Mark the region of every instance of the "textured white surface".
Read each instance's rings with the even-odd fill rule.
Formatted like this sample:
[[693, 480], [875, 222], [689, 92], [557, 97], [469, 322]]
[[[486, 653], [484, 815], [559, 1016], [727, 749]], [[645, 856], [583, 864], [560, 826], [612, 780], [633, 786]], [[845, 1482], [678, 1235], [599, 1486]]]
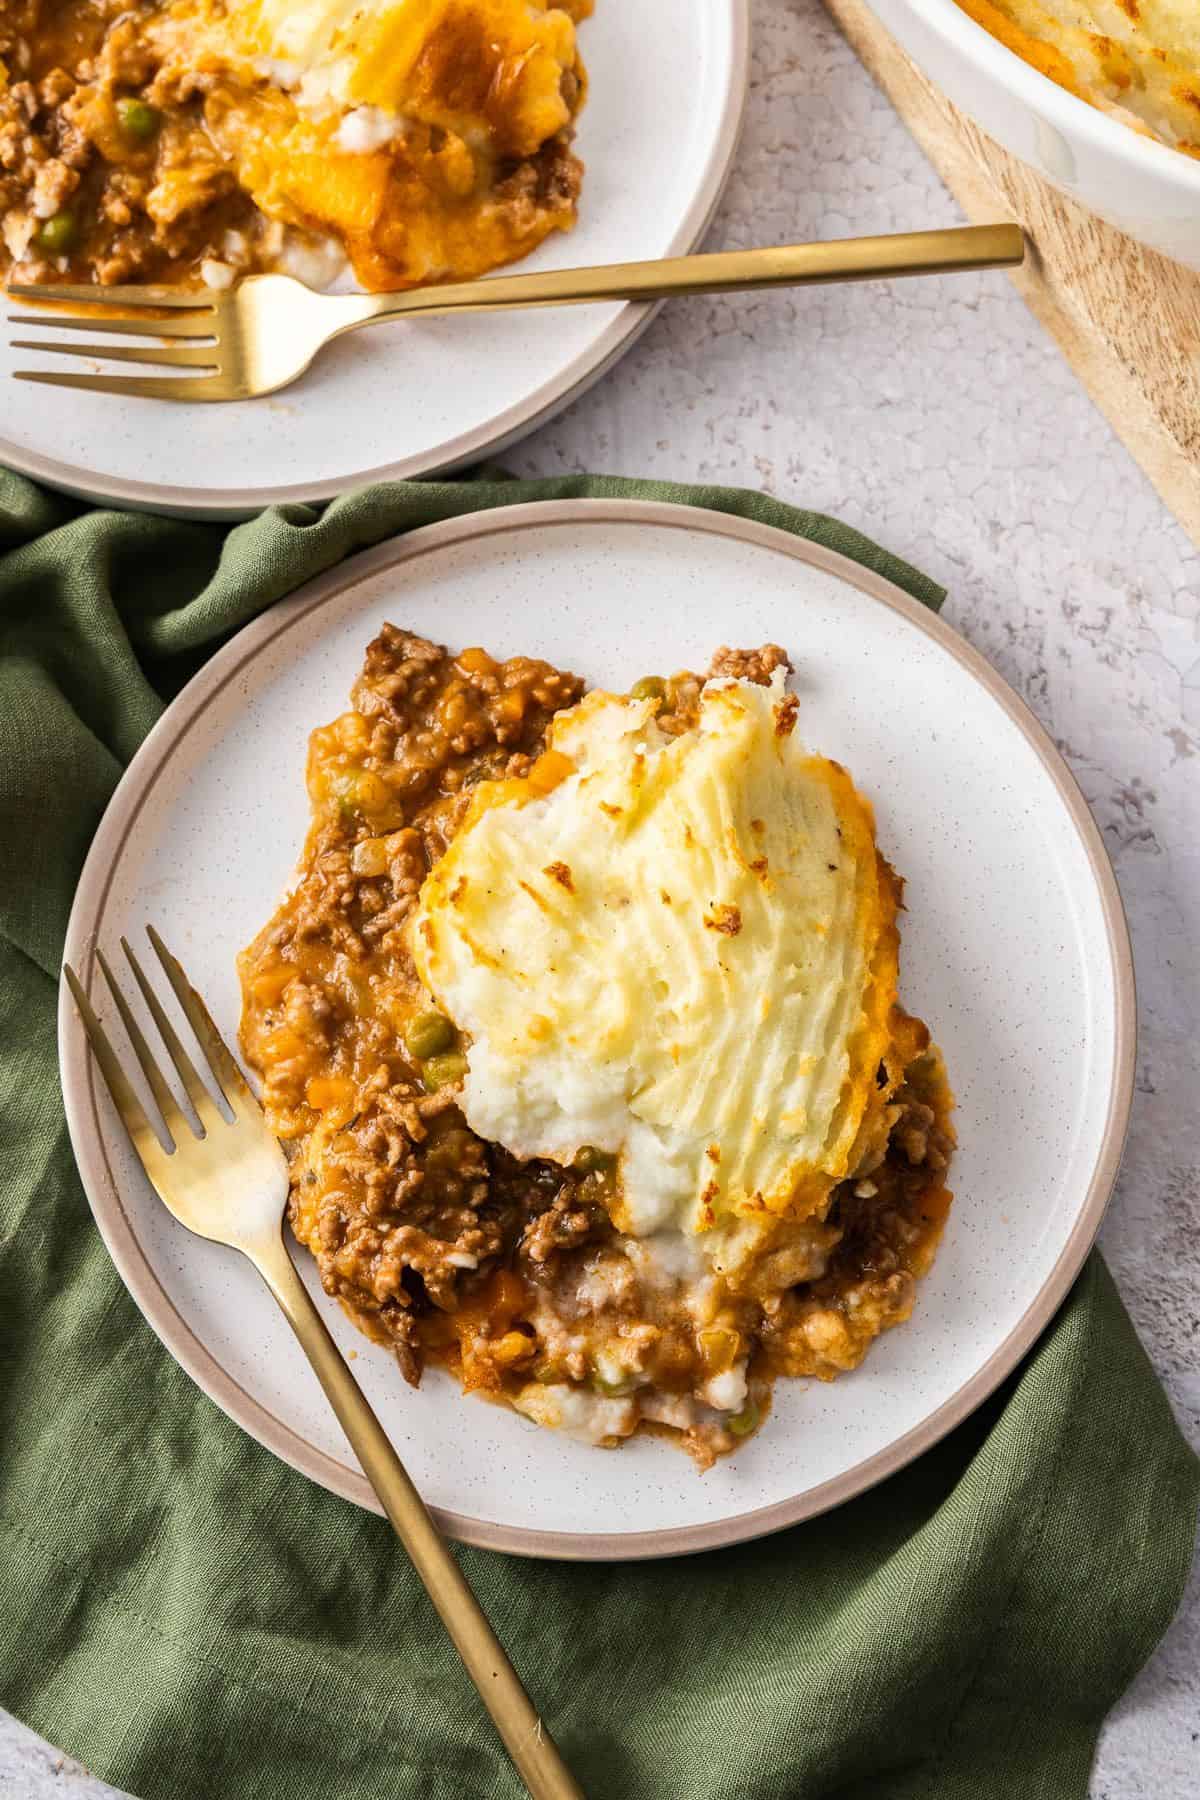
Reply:
[[[1200, 560], [1001, 275], [676, 304], [600, 387], [506, 460], [521, 474], [586, 469], [746, 484], [841, 515], [949, 585], [946, 616], [989, 656], [1046, 722], [1078, 774], [1112, 851], [1133, 930], [1142, 1005], [1139, 1089], [1124, 1172], [1102, 1237], [1112, 1268], [1187, 1434], [1200, 1443], [1200, 1385], [1195, 1324], [1200, 1308], [1200, 1175], [1194, 1124], [1200, 1075], [1200, 629]], [[713, 246], [955, 222], [955, 209], [906, 133], [821, 13], [818, 0], [757, 0], [755, 76], [746, 135]], [[1194, 1800], [1200, 1763], [1200, 1582], [1194, 1580], [1189, 1601], [1106, 1728], [1092, 1782], [1093, 1800]], [[0, 1794], [7, 1800], [105, 1800], [113, 1791], [0, 1717]]]

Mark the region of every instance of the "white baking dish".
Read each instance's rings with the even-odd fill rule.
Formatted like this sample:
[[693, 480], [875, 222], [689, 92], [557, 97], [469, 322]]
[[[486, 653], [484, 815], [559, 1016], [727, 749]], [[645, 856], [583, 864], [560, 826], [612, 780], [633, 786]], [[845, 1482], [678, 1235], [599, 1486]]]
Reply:
[[1193, 268], [1200, 269], [1200, 162], [1130, 128], [1059, 87], [993, 38], [951, 0], [869, 0], [870, 6], [898, 42], [948, 97], [996, 140], [1066, 194], [1138, 240]]

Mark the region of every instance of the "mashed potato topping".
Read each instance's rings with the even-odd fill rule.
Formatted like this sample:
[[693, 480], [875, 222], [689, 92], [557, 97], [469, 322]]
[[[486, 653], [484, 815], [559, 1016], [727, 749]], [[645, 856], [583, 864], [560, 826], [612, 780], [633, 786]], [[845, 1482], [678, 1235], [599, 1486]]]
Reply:
[[[548, 233], [572, 224], [580, 168], [568, 152], [570, 129], [584, 92], [573, 21], [590, 9], [590, 0], [550, 5], [547, 0], [174, 0], [190, 43], [234, 78], [227, 97], [210, 108], [209, 129], [264, 213], [293, 225], [331, 231], [342, 241], [364, 286], [383, 287], [476, 274], [527, 252]], [[191, 35], [197, 5], [201, 20], [194, 44]]]
[[1194, 156], [1200, 155], [1200, 9], [1194, 0], [958, 0], [966, 11], [1001, 41], [1052, 80], [1127, 125]]
[[841, 768], [803, 748], [781, 646], [718, 650], [708, 673], [644, 678], [627, 697], [596, 690], [532, 657], [450, 650], [387, 624], [369, 648], [347, 712], [312, 734], [307, 772], [313, 816], [296, 883], [242, 959], [245, 1055], [262, 1077], [264, 1112], [289, 1151], [291, 1229], [314, 1254], [324, 1285], [416, 1384], [430, 1362], [538, 1424], [608, 1446], [641, 1432], [667, 1433], [705, 1467], [759, 1429], [778, 1376], [832, 1378], [856, 1365], [879, 1334], [907, 1318], [948, 1214], [953, 1101], [940, 1051], [896, 999], [898, 881], [876, 850], [870, 809]]
[[411, 938], [418, 974], [470, 1042], [461, 1105], [473, 1129], [519, 1156], [571, 1164], [586, 1145], [620, 1157], [614, 1222], [637, 1237], [672, 1229], [700, 1236], [720, 1265], [755, 1238], [768, 1215], [809, 1216], [848, 1172], [873, 1097], [897, 985], [896, 888], [875, 850], [871, 810], [840, 766], [808, 752], [795, 731], [796, 705], [777, 670], [770, 686], [723, 680], [705, 686], [694, 729], [670, 738], [657, 729], [655, 701], [595, 693], [553, 723], [549, 759], [557, 783], [548, 793], [539, 767], [524, 781], [484, 784], [456, 838], [423, 887]]
[[563, 78], [576, 64], [575, 28], [569, 12], [540, 0], [475, 0], [465, 9], [461, 0], [246, 0], [228, 4], [222, 11], [224, 35], [279, 84], [296, 90], [302, 104], [315, 111], [368, 107], [390, 119], [393, 133], [408, 119], [452, 133], [492, 155], [529, 156], [570, 122], [571, 112], [563, 92]]

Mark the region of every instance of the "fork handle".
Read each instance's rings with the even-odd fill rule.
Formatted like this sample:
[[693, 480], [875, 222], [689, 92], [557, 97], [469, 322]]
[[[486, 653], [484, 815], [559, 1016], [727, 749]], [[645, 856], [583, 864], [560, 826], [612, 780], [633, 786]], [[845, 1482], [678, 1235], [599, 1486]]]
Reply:
[[432, 1600], [533, 1800], [586, 1800], [522, 1686], [513, 1667], [379, 1421], [324, 1324], [281, 1238], [256, 1249], [251, 1257], [295, 1333], [365, 1473]]
[[652, 301], [675, 295], [745, 291], [817, 283], [967, 271], [1019, 264], [1026, 253], [1023, 233], [1016, 224], [993, 224], [667, 258], [586, 268], [542, 271], [408, 290], [400, 293], [338, 298], [348, 330], [389, 317], [467, 313], [617, 300]]

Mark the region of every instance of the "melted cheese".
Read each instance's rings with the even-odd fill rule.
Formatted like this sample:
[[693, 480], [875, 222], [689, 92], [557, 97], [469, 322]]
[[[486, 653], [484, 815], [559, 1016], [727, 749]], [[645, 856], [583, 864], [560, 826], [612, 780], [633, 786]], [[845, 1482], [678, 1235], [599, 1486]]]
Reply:
[[614, 1223], [625, 1233], [700, 1233], [724, 1259], [752, 1222], [818, 1213], [876, 1121], [878, 1064], [888, 1043], [897, 976], [896, 887], [875, 849], [871, 810], [839, 765], [809, 753], [793, 733], [795, 705], [778, 680], [769, 690], [744, 682], [709, 683], [695, 729], [671, 740], [656, 728], [653, 703], [596, 693], [554, 722], [551, 746], [566, 777], [547, 795], [537, 780], [483, 784], [449, 850], [424, 883], [411, 935], [419, 977], [470, 1040], [462, 1104], [472, 1128], [518, 1155], [570, 1162], [585, 1144], [620, 1156]]

